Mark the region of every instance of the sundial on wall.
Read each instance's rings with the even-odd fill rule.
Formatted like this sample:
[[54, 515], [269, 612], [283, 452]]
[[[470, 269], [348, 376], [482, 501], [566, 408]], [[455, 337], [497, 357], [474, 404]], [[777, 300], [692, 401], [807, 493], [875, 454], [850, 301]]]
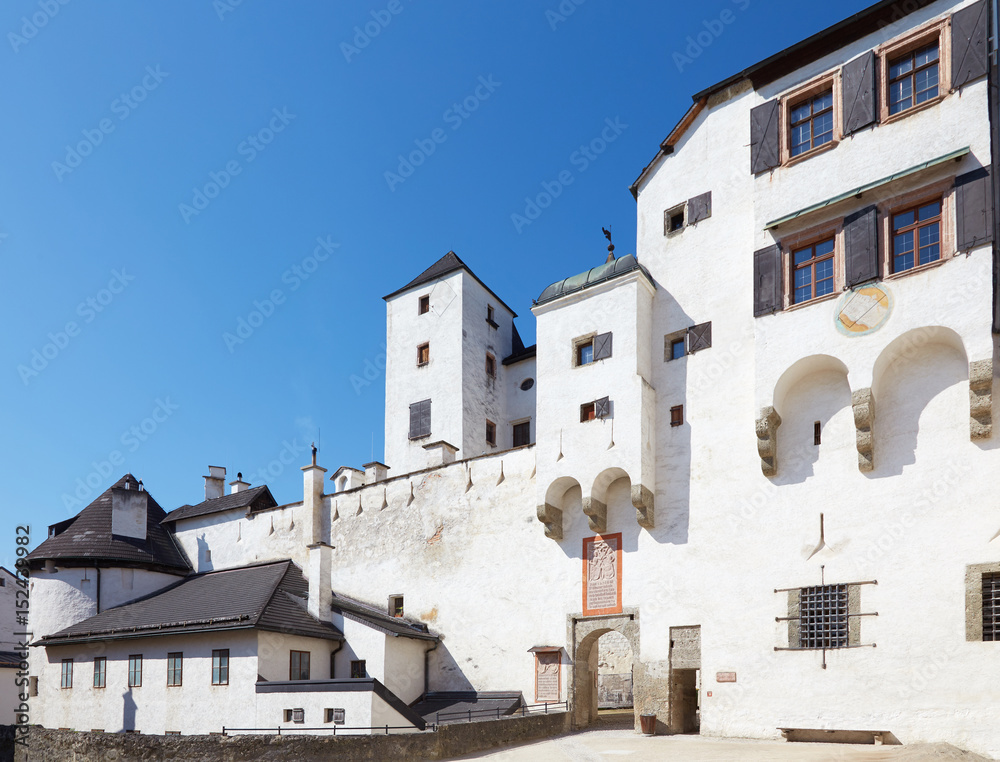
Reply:
[[847, 336], [860, 336], [876, 331], [884, 325], [890, 316], [893, 306], [893, 299], [891, 293], [884, 285], [872, 283], [845, 293], [836, 303], [834, 321], [838, 330]]

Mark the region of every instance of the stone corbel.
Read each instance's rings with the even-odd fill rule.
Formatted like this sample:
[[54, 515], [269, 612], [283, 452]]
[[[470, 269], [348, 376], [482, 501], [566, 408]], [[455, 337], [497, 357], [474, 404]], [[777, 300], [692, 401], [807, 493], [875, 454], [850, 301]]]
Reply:
[[604, 534], [607, 530], [607, 509], [606, 504], [592, 497], [587, 497], [582, 500], [582, 506], [583, 512], [588, 518], [588, 522], [590, 530], [598, 534]]
[[536, 513], [537, 517], [544, 525], [545, 536], [551, 539], [560, 540], [563, 538], [562, 516], [562, 511], [547, 503], [537, 506]]
[[970, 396], [970, 436], [972, 440], [989, 439], [992, 434], [992, 399], [993, 365], [992, 359], [987, 359], [970, 363], [969, 370]]
[[776, 440], [777, 429], [781, 423], [781, 419], [775, 408], [769, 406], [761, 409], [761, 417], [756, 422], [757, 447], [761, 462], [761, 468], [764, 475], [768, 477], [775, 476], [777, 472], [776, 449], [777, 449]]
[[871, 472], [874, 467], [874, 439], [873, 428], [875, 416], [875, 400], [871, 388], [867, 387], [852, 392], [852, 403], [856, 432], [856, 445], [858, 452], [858, 467], [861, 472]]
[[632, 485], [631, 492], [631, 501], [636, 510], [636, 519], [638, 524], [642, 527], [648, 529], [654, 528], [654, 503], [652, 491], [643, 485]]

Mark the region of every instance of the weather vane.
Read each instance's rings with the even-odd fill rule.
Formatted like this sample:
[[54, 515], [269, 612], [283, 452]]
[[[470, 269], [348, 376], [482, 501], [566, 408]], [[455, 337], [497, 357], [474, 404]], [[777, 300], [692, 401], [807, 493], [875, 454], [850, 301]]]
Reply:
[[608, 256], [608, 262], [613, 261], [615, 257], [614, 256], [614, 251], [615, 247], [612, 242], [610, 230], [602, 227], [603, 234], [607, 239], [609, 243], [608, 248], [609, 255]]

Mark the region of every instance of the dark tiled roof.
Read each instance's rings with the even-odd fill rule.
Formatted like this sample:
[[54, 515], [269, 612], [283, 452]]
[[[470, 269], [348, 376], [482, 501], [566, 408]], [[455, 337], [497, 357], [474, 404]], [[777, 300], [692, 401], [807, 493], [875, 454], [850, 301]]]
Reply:
[[265, 484], [236, 493], [232, 493], [216, 498], [204, 501], [196, 505], [188, 505], [182, 506], [168, 513], [163, 520], [164, 523], [222, 512], [235, 509], [247, 508], [252, 512], [263, 510], [277, 506], [277, 503]]
[[635, 256], [631, 255], [626, 255], [582, 273], [552, 284], [543, 291], [535, 304], [542, 304], [568, 294], [576, 292], [636, 270], [640, 270], [653, 283], [652, 279], [648, 272], [640, 265]]
[[518, 352], [512, 354], [502, 360], [502, 364], [505, 366], [509, 365], [528, 359], [535, 357], [537, 352], [537, 345], [532, 345], [529, 347], [523, 348]]
[[412, 710], [423, 717], [428, 723], [443, 724], [451, 722], [469, 722], [469, 711], [474, 722], [497, 717], [497, 712], [501, 718], [513, 714], [524, 704], [522, 694], [518, 691], [494, 692], [458, 691], [456, 692], [428, 692], [419, 701], [411, 706]]
[[84, 560], [88, 562], [109, 561], [187, 572], [191, 571], [191, 566], [169, 532], [160, 524], [166, 513], [147, 491], [147, 536], [144, 540], [112, 534], [112, 490], [121, 489], [139, 490], [138, 481], [130, 474], [126, 474], [73, 518], [50, 526], [50, 536], [28, 555], [29, 561], [38, 562], [46, 560]]
[[435, 641], [439, 639], [436, 635], [429, 633], [425, 624], [400, 617], [392, 617], [388, 613], [371, 605], [333, 592], [332, 610], [343, 615], [349, 619], [363, 623], [387, 634], [425, 640]]
[[470, 269], [452, 250], [403, 287], [387, 295], [382, 299], [387, 300], [414, 287], [437, 280], [462, 268], [484, 288], [516, 318], [516, 313], [480, 279]]
[[17, 652], [11, 651], [0, 651], [0, 668], [18, 668], [22, 661], [21, 655]]
[[286, 560], [232, 569], [193, 575], [163, 590], [130, 603], [105, 611], [40, 640], [40, 645], [51, 645], [207, 631], [250, 629], [266, 630], [333, 640], [343, 640], [343, 634], [330, 623], [324, 623], [312, 617], [306, 609], [307, 583], [299, 569], [290, 561]]

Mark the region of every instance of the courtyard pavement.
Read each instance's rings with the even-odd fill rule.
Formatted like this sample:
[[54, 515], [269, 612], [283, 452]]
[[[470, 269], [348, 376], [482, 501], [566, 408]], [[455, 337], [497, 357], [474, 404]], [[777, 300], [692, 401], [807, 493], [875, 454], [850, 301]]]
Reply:
[[913, 746], [881, 746], [846, 744], [795, 743], [711, 738], [693, 735], [656, 736], [647, 737], [636, 734], [631, 727], [626, 728], [607, 725], [546, 740], [458, 758], [462, 760], [502, 760], [506, 762], [610, 762], [617, 759], [642, 760], [668, 760], [672, 762], [827, 762], [981, 762], [986, 758], [962, 752], [945, 744]]

